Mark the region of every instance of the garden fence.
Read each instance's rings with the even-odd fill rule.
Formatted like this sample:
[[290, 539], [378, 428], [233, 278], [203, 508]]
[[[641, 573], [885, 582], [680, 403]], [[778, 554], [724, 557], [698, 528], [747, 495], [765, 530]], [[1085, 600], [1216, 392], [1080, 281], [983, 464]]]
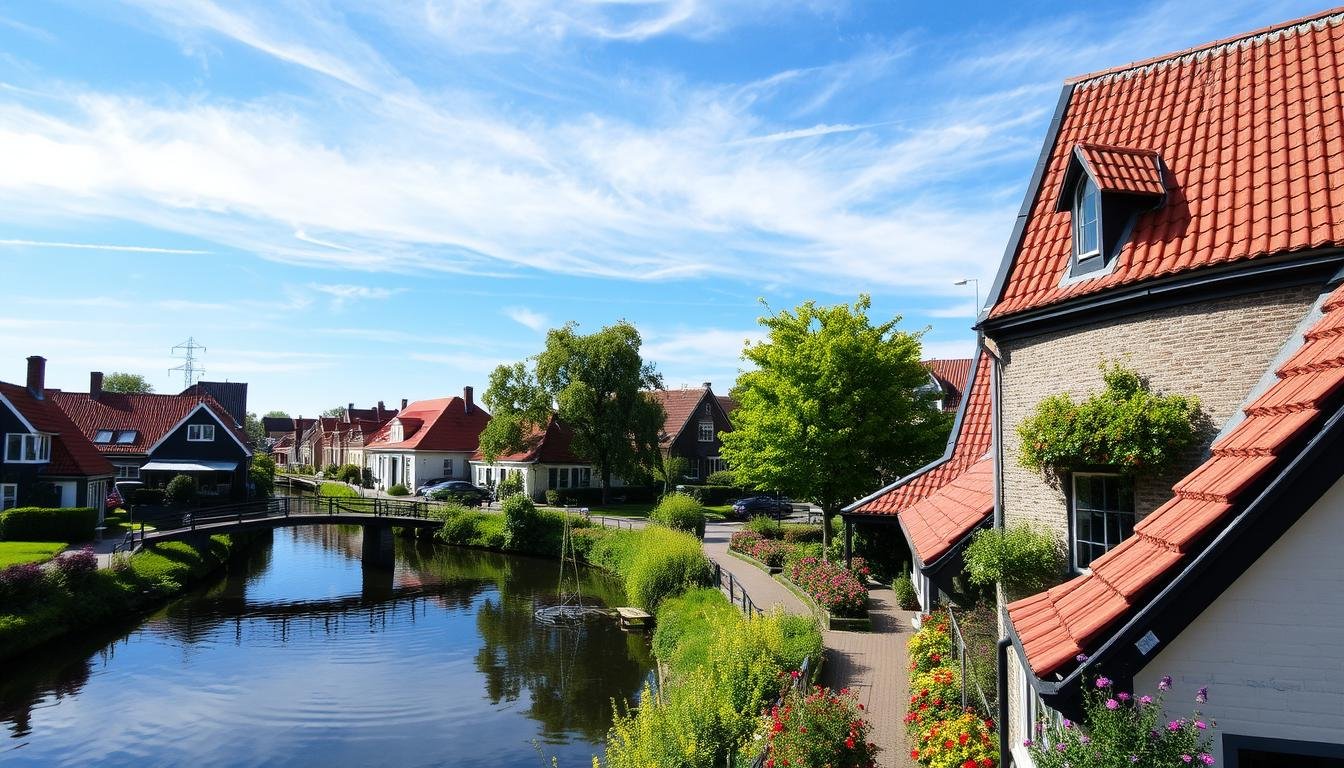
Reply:
[[990, 701], [980, 683], [976, 666], [983, 661], [974, 657], [973, 645], [968, 646], [963, 629], [963, 624], [958, 622], [955, 612], [949, 607], [947, 611], [951, 632], [953, 651], [960, 665], [961, 681], [961, 703], [963, 708], [972, 704], [971, 695], [973, 690], [981, 708], [981, 712], [987, 715], [995, 711], [991, 706]]

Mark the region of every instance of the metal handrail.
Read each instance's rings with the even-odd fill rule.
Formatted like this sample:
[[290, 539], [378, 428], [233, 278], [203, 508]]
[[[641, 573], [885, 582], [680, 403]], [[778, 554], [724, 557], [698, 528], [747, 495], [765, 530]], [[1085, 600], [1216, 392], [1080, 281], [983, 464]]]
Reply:
[[[967, 645], [959, 624], [953, 611], [949, 605], [946, 610], [952, 631], [953, 651], [957, 655], [960, 666], [961, 680], [961, 702], [963, 709], [968, 706], [969, 688], [967, 684], [968, 676]], [[986, 695], [979, 683], [978, 679], [969, 679], [973, 686], [983, 708], [981, 712], [988, 713], [993, 712]]]
[[[754, 603], [746, 591], [736, 580], [732, 572], [722, 568], [720, 564], [715, 561], [714, 566], [716, 586], [721, 590], [725, 590], [728, 594], [729, 601], [745, 613], [749, 615], [760, 615], [765, 612]], [[726, 582], [724, 578], [725, 572], [727, 576]]]

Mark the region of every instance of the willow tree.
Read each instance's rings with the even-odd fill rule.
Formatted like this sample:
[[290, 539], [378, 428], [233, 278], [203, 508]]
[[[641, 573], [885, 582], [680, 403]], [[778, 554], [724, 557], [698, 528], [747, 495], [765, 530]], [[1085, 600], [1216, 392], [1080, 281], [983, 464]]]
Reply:
[[604, 503], [609, 501], [612, 477], [660, 466], [658, 436], [664, 421], [663, 408], [648, 392], [663, 386], [660, 374], [640, 356], [641, 338], [635, 326], [623, 321], [588, 335], [578, 334], [574, 322], [548, 332], [544, 350], [530, 361], [498, 366], [492, 373], [483, 399], [493, 416], [480, 438], [480, 450], [489, 462], [496, 457], [523, 450], [529, 437], [545, 429], [553, 413], [573, 433], [572, 452], [593, 464], [601, 485]]
[[854, 305], [819, 306], [812, 301], [758, 320], [768, 333], [763, 341], [746, 346], [742, 358], [753, 367], [741, 374], [731, 394], [739, 405], [730, 416], [734, 429], [722, 435], [722, 456], [744, 486], [778, 492], [816, 503], [824, 511], [826, 544], [830, 541], [830, 522], [845, 504], [881, 486], [883, 482], [916, 469], [935, 457], [946, 444], [950, 418], [937, 407], [937, 394], [929, 391], [930, 374], [920, 361], [922, 332], [899, 331], [900, 316], [876, 325], [869, 317], [870, 298], [862, 294]]

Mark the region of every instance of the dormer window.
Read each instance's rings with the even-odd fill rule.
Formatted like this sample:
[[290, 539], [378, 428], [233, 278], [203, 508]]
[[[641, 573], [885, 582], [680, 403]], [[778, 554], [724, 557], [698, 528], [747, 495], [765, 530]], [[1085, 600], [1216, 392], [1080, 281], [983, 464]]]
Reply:
[[1100, 255], [1100, 214], [1099, 209], [1100, 195], [1096, 185], [1090, 177], [1084, 176], [1077, 187], [1072, 215], [1074, 236], [1073, 237], [1075, 259], [1080, 262]]
[[8, 463], [46, 463], [50, 461], [51, 438], [48, 434], [14, 433], [6, 434], [4, 460]]
[[404, 440], [404, 433], [403, 426], [399, 420], [393, 420], [389, 430], [389, 438], [391, 442], [400, 442]]
[[1087, 277], [1110, 268], [1122, 249], [1137, 216], [1161, 205], [1166, 194], [1162, 163], [1158, 153], [1148, 150], [1078, 143], [1070, 156], [1056, 203], [1056, 211], [1069, 211], [1071, 219], [1071, 250], [1069, 268], [1064, 280]]

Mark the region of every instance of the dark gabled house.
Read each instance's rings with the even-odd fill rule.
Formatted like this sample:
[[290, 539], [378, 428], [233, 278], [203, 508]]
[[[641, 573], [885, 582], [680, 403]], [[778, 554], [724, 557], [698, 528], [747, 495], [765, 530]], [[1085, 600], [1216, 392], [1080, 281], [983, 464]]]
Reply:
[[208, 395], [217, 402], [233, 420], [235, 425], [241, 428], [245, 423], [247, 412], [247, 394], [248, 384], [240, 382], [218, 382], [200, 381], [183, 391], [181, 395]]
[[294, 429], [294, 419], [290, 417], [268, 417], [261, 418], [262, 423], [262, 427], [268, 438], [278, 440], [287, 434], [291, 436]]
[[[1066, 581], [1036, 595], [1011, 595], [1002, 606], [1004, 692], [999, 720], [1016, 766], [1032, 765], [1022, 741], [1036, 737], [1038, 722], [1078, 718], [1084, 693], [1103, 675], [1121, 691], [1152, 692], [1170, 675], [1169, 700], [1184, 714], [1200, 686], [1210, 690], [1202, 715], [1215, 723], [1213, 757], [1219, 766], [1344, 765], [1344, 603], [1339, 599], [1344, 527], [1344, 131], [1344, 8], [1066, 82], [980, 327], [993, 353], [996, 525], [1030, 523], [1068, 548]], [[1203, 417], [1212, 425], [1185, 454], [1148, 473], [1114, 464], [1043, 474], [1019, 462], [1021, 430], [1044, 399], [1064, 392], [1078, 399], [1104, 389], [1100, 363], [1122, 361], [1158, 392], [1198, 396]]]
[[655, 390], [650, 393], [662, 406], [666, 416], [659, 438], [660, 448], [666, 457], [680, 457], [686, 459], [688, 466], [686, 481], [702, 482], [713, 472], [729, 468], [721, 457], [722, 442], [719, 435], [733, 430], [724, 401], [731, 402], [728, 398], [715, 396], [710, 382], [705, 382], [701, 387], [663, 390]]
[[26, 383], [22, 385], [0, 382], [0, 435], [3, 439], [0, 457], [0, 510], [21, 506], [66, 507], [93, 507], [102, 512], [116, 470], [48, 396], [44, 388], [45, 358], [34, 356], [28, 359]]
[[245, 499], [248, 492], [248, 470], [252, 453], [243, 430], [220, 404], [207, 393], [196, 391], [181, 395], [111, 393], [102, 391], [102, 373], [95, 372], [90, 375], [90, 392], [81, 393], [47, 390], [47, 396], [58, 405], [102, 455], [115, 466], [118, 480], [141, 482], [145, 487], [162, 488], [178, 473], [195, 476], [202, 495], [233, 499]]

